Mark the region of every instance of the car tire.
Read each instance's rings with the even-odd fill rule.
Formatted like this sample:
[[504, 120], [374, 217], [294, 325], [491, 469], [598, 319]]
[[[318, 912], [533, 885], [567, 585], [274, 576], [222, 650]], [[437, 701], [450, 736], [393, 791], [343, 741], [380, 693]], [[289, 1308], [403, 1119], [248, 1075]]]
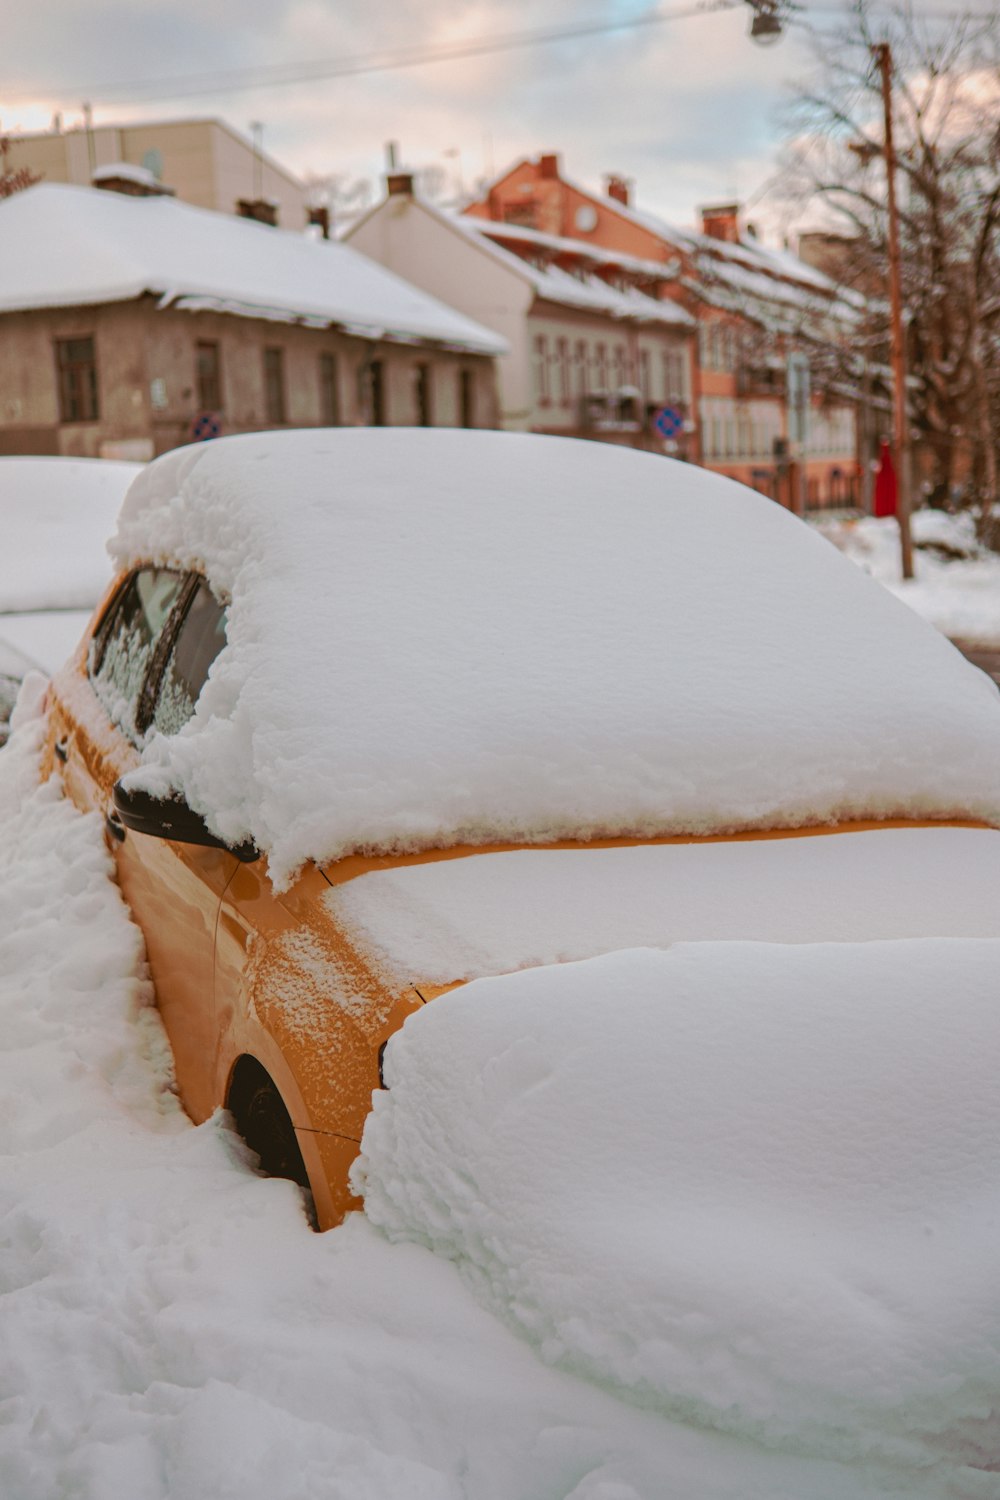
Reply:
[[307, 1212], [315, 1228], [315, 1210], [308, 1176], [289, 1113], [277, 1088], [265, 1070], [248, 1057], [239, 1066], [230, 1091], [229, 1107], [238, 1131], [250, 1149], [258, 1156], [260, 1172], [268, 1176], [286, 1178], [298, 1184], [305, 1194]]

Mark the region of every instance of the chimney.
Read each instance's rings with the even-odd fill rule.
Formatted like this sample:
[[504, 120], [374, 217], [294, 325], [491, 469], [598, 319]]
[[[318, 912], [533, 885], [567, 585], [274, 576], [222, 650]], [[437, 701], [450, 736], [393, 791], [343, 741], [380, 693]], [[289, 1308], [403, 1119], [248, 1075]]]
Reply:
[[278, 217], [278, 206], [274, 201], [261, 198], [249, 199], [237, 199], [236, 207], [238, 216], [258, 222], [273, 227], [277, 227]]
[[560, 159], [558, 153], [547, 153], [540, 156], [538, 165], [540, 178], [558, 181], [560, 175]]
[[739, 239], [738, 221], [739, 215], [739, 203], [731, 203], [722, 205], [701, 208], [702, 226], [702, 233], [707, 236], [730, 243], [738, 243]]
[[325, 205], [315, 205], [308, 209], [307, 223], [311, 226], [317, 226], [320, 230], [323, 240], [330, 240], [330, 208]]
[[609, 198], [627, 207], [630, 206], [630, 184], [628, 179], [616, 174], [611, 174], [606, 177], [606, 193]]
[[158, 180], [148, 169], [121, 162], [115, 162], [96, 169], [91, 173], [91, 184], [95, 188], [128, 196], [144, 197], [161, 196], [175, 196], [175, 191]]
[[394, 171], [387, 174], [386, 181], [387, 196], [395, 196], [414, 197], [414, 173], [405, 171]]

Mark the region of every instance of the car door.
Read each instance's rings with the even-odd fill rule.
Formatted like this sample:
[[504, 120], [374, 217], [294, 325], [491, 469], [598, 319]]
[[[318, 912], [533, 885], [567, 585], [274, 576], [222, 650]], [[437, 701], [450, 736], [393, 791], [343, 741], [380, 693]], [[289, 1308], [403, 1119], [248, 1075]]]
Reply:
[[62, 749], [67, 787], [78, 804], [95, 808], [104, 816], [123, 892], [143, 932], [157, 1000], [171, 1042], [182, 1101], [195, 1120], [204, 1119], [216, 1107], [212, 1084], [218, 1042], [214, 1014], [214, 941], [220, 899], [238, 861], [228, 850], [183, 844], [126, 830], [110, 804], [114, 782], [139, 763], [139, 747], [149, 732], [176, 733], [190, 717], [210, 666], [225, 640], [225, 612], [202, 577], [164, 569], [141, 568], [125, 580], [96, 629], [83, 667], [86, 683], [77, 682], [63, 711], [66, 727]]

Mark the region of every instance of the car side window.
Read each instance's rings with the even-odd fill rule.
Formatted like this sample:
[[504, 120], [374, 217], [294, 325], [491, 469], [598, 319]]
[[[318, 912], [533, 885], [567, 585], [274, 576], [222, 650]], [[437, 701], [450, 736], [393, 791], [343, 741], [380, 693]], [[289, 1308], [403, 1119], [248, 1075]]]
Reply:
[[160, 637], [185, 584], [185, 575], [168, 569], [144, 568], [135, 573], [118, 596], [95, 638], [88, 662], [88, 670], [95, 692], [114, 723], [133, 741], [137, 741], [146, 726], [139, 722], [142, 690]]
[[226, 610], [216, 599], [205, 579], [198, 579], [166, 662], [152, 716], [152, 727], [167, 735], [176, 734], [193, 715], [197, 700], [212, 664], [226, 642]]

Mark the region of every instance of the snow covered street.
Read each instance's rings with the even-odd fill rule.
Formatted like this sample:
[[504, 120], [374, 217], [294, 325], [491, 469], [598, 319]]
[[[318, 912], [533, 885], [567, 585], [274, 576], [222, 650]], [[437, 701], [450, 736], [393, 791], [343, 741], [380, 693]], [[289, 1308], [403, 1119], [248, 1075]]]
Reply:
[[[995, 1322], [988, 1313], [968, 1359], [979, 1362], [979, 1393], [953, 1457], [944, 1433], [924, 1447], [861, 1435], [789, 1437], [761, 1408], [760, 1443], [705, 1427], [706, 1411], [691, 1404], [687, 1423], [606, 1368], [615, 1328], [643, 1322], [643, 1301], [629, 1282], [590, 1288], [596, 1303], [566, 1304], [562, 1346], [580, 1350], [560, 1369], [555, 1347], [533, 1347], [529, 1310], [539, 1291], [530, 1228], [547, 1235], [537, 1200], [511, 1204], [506, 1243], [521, 1257], [525, 1303], [508, 1259], [502, 1277], [463, 1275], [464, 1251], [411, 1219], [388, 1238], [363, 1215], [322, 1237], [310, 1233], [295, 1186], [260, 1178], [223, 1116], [193, 1129], [172, 1093], [169, 1055], [143, 972], [141, 941], [113, 884], [99, 819], [77, 813], [55, 785], [35, 786], [41, 724], [25, 692], [11, 744], [0, 754], [0, 1070], [0, 1210], [2, 1214], [0, 1494], [7, 1500], [551, 1500], [656, 1500], [668, 1494], [710, 1500], [946, 1500], [997, 1496], [998, 1476], [963, 1465], [1000, 1389]], [[738, 1376], [742, 1354], [692, 1301], [689, 1354], [712, 1401]], [[652, 1203], [627, 1205], [628, 1182], [617, 1181], [593, 1222], [611, 1263], [625, 1268], [642, 1246], [615, 1244], [616, 1224], [631, 1234]], [[397, 1063], [401, 1094], [383, 1096], [379, 1128], [412, 1097], [408, 1033]], [[411, 1135], [413, 1204], [425, 1202], [418, 1173], [423, 1148], [440, 1151], [432, 1133]], [[808, 1375], [816, 1326], [797, 1343], [794, 1316], [781, 1334]], [[463, 1166], [440, 1153], [423, 1168], [447, 1183]], [[673, 1286], [683, 1295], [685, 1254], [683, 1236], [673, 1243]], [[962, 1383], [942, 1369], [943, 1417]], [[994, 1144], [987, 1131], [965, 1156], [973, 1167]], [[981, 1310], [971, 1289], [952, 1333]], [[734, 1387], [725, 1426], [740, 1428], [740, 1391]], [[388, 1223], [387, 1173], [382, 1169], [378, 1218]], [[871, 1287], [871, 1336], [879, 1339], [878, 1293]], [[934, 1377], [925, 1343], [913, 1376]], [[658, 1242], [646, 1273], [662, 1286]], [[738, 1246], [725, 1248], [731, 1275], [739, 1277]], [[473, 1082], [467, 1080], [450, 1105], [460, 1113]], [[562, 1291], [571, 1298], [579, 1273], [568, 1268]], [[690, 1254], [705, 1253], [691, 1218]], [[384, 1146], [373, 1136], [366, 1172]], [[539, 1164], [559, 1143], [540, 1141]], [[451, 1089], [427, 1094], [433, 1111]]]

